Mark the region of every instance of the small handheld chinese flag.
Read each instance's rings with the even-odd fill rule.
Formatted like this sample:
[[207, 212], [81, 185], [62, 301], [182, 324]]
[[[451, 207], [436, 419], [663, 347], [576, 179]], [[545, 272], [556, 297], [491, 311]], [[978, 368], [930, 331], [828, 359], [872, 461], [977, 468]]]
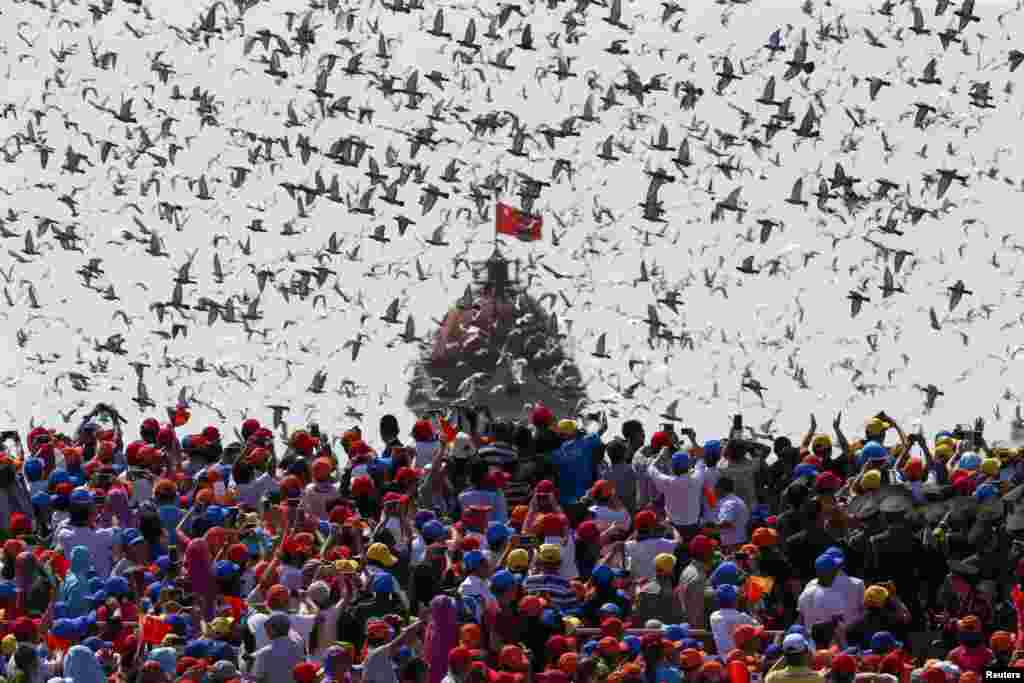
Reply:
[[496, 233], [513, 236], [522, 241], [538, 241], [542, 239], [542, 228], [543, 220], [541, 216], [537, 215], [526, 214], [515, 208], [498, 201], [495, 214], [496, 220]]
[[143, 617], [142, 630], [142, 638], [145, 643], [156, 645], [160, 645], [167, 634], [171, 632], [172, 627], [164, 621], [161, 617], [151, 615]]

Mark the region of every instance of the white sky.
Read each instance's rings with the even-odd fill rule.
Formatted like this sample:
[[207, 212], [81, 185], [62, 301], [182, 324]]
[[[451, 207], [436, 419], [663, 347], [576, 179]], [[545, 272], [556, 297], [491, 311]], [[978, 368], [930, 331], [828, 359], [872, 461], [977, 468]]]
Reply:
[[[188, 301], [257, 293], [249, 265], [282, 269], [277, 282], [315, 263], [312, 255], [336, 231], [346, 250], [361, 243], [360, 263], [331, 259], [345, 293], [364, 292], [370, 318], [362, 329], [373, 337], [353, 365], [342, 345], [359, 330], [360, 315], [325, 286], [330, 315], [306, 302], [286, 302], [269, 285], [260, 306], [271, 345], [246, 340], [240, 326], [189, 324], [189, 337], [167, 343], [170, 359], [252, 369], [252, 386], [174, 366], [147, 369], [147, 386], [162, 411], [183, 385], [239, 422], [241, 410], [268, 419], [267, 403], [292, 403], [291, 425], [311, 416], [337, 431], [352, 421], [341, 414], [350, 407], [365, 413], [368, 426], [387, 411], [410, 423], [403, 404], [411, 345], [384, 346], [400, 332], [377, 319], [395, 295], [423, 333], [464, 290], [467, 274], [451, 280], [452, 259], [469, 240], [472, 259], [489, 254], [493, 227], [453, 216], [442, 248], [422, 243], [442, 221], [442, 207], [466, 207], [465, 191], [421, 219], [412, 182], [399, 193], [416, 225], [398, 239], [391, 208], [377, 201], [378, 217], [367, 220], [321, 198], [295, 226], [301, 236], [278, 235], [297, 209], [277, 182], [310, 182], [316, 169], [361, 192], [368, 182], [364, 174], [321, 160], [282, 159], [273, 174], [263, 164], [238, 191], [228, 186], [229, 166], [246, 163], [246, 149], [229, 142], [229, 126], [296, 138], [297, 129], [283, 127], [283, 112], [290, 101], [301, 114], [311, 106], [316, 57], [330, 50], [342, 56], [329, 88], [376, 109], [372, 127], [340, 117], [305, 126], [314, 144], [326, 149], [339, 136], [357, 133], [376, 147], [368, 153], [382, 163], [389, 141], [408, 161], [408, 143], [393, 131], [422, 120], [440, 92], [422, 77], [435, 68], [453, 77], [443, 96], [475, 113], [513, 110], [530, 130], [581, 112], [588, 74], [599, 80], [598, 97], [630, 67], [645, 79], [662, 72], [669, 88], [687, 78], [706, 89], [695, 114], [722, 131], [740, 132], [730, 101], [764, 120], [770, 110], [754, 102], [770, 73], [778, 76], [777, 97], [791, 96], [798, 121], [808, 106], [808, 94], [760, 49], [773, 29], [794, 26], [785, 43], [794, 45], [803, 25], [813, 37], [818, 23], [792, 8], [768, 9], [761, 3], [735, 7], [723, 28], [718, 4], [688, 3], [679, 34], [659, 24], [660, 4], [623, 1], [623, 21], [635, 27], [626, 57], [601, 51], [624, 33], [601, 21], [607, 10], [592, 5], [580, 44], [547, 45], [568, 7], [529, 9], [537, 52], [513, 51], [514, 72], [453, 65], [452, 45], [419, 30], [443, 6], [447, 30], [460, 38], [471, 16], [488, 60], [519, 36], [494, 44], [482, 36], [497, 3], [427, 3], [426, 11], [394, 16], [368, 0], [347, 5], [379, 22], [393, 56], [387, 72], [404, 77], [419, 68], [421, 88], [431, 94], [418, 113], [390, 106], [365, 78], [349, 79], [339, 72], [348, 55], [323, 12], [311, 58], [284, 60], [296, 76], [279, 85], [243, 56], [240, 31], [200, 52], [180, 42], [167, 25], [186, 25], [208, 2], [154, 3], [151, 23], [117, 2], [115, 12], [94, 28], [84, 6], [62, 5], [61, 17], [85, 19], [81, 29], [51, 25], [45, 11], [26, 3], [5, 6], [0, 31], [5, 82], [0, 101], [18, 106], [18, 117], [0, 121], [2, 139], [25, 127], [25, 106], [41, 109], [45, 78], [62, 66], [67, 88], [46, 95], [47, 114], [38, 128], [55, 151], [45, 171], [28, 144], [17, 163], [0, 165], [0, 213], [22, 211], [0, 259], [8, 268], [34, 213], [67, 222], [72, 216], [55, 198], [77, 186], [84, 254], [61, 251], [51, 233], [39, 238], [43, 255], [15, 265], [12, 309], [0, 303], [0, 419], [24, 427], [32, 415], [60, 425], [57, 412], [77, 400], [110, 400], [135, 419], [133, 359], [162, 366], [165, 342], [149, 333], [159, 327], [148, 305], [171, 297], [173, 269], [198, 249]], [[575, 307], [555, 303], [594, 399], [608, 398], [619, 420], [636, 414], [654, 428], [665, 405], [679, 397], [681, 416], [704, 436], [727, 428], [744, 366], [768, 388], [766, 407], [747, 392], [739, 404], [751, 425], [773, 416], [789, 432], [803, 431], [813, 410], [824, 427], [841, 408], [848, 434], [881, 407], [903, 421], [922, 419], [928, 431], [1000, 410], [1005, 421], [1019, 401], [1002, 394], [1021, 391], [1023, 354], [1007, 357], [1023, 341], [1020, 267], [1024, 234], [1014, 219], [1021, 213], [1020, 98], [1003, 85], [1019, 86], [1024, 69], [1009, 75], [1005, 57], [1024, 24], [1019, 12], [996, 24], [1004, 5], [978, 3], [983, 21], [964, 32], [972, 54], [941, 50], [936, 36], [895, 38], [884, 17], [870, 15], [865, 3], [817, 3], [828, 21], [842, 12], [851, 39], [809, 51], [817, 66], [809, 84], [826, 102], [821, 143], [794, 148], [788, 131], [773, 140], [782, 167], [759, 161], [746, 146], [737, 159], [754, 172], [731, 182], [720, 175], [701, 142], [690, 140], [697, 166], [660, 192], [670, 219], [666, 235], [644, 246], [631, 227], [658, 230], [640, 218], [647, 162], [670, 169], [673, 154], [645, 148], [663, 122], [675, 147], [692, 118], [669, 92], [652, 96], [641, 111], [630, 97], [550, 153], [539, 134], [527, 160], [506, 155], [508, 127], [495, 137], [475, 142], [459, 124], [440, 124], [438, 135], [456, 143], [419, 153], [435, 184], [452, 155], [466, 163], [461, 178], [479, 180], [495, 169], [548, 179], [554, 157], [571, 158], [577, 170], [574, 188], [564, 179], [544, 192], [545, 233], [559, 229], [554, 212], [571, 223], [560, 244], [510, 245], [510, 255], [541, 257], [554, 270], [581, 275], [574, 283], [540, 272], [532, 293], [565, 290]], [[966, 189], [955, 183], [946, 196], [957, 206], [939, 220], [925, 219], [901, 238], [873, 233], [883, 244], [915, 252], [897, 279], [908, 291], [882, 303], [879, 288], [883, 266], [865, 241], [873, 209], [841, 222], [782, 202], [800, 175], [808, 195], [839, 159], [867, 193], [879, 175], [912, 187], [914, 204], [938, 208], [933, 191], [921, 198], [921, 176], [943, 166], [973, 174]], [[173, 167], [97, 163], [100, 138], [126, 145], [125, 128], [82, 99], [87, 84], [115, 109], [123, 96], [135, 98], [135, 110], [155, 141], [164, 111], [174, 116], [180, 151]], [[645, 306], [691, 277], [680, 319], [661, 309], [674, 328], [715, 331], [693, 351], [650, 351], [645, 344]], [[222, 128], [200, 128], [192, 102], [173, 102], [148, 67], [160, 50], [186, 95], [196, 86], [215, 94]], [[743, 222], [708, 223], [713, 200], [703, 191], [711, 177], [718, 199], [740, 183], [750, 210]], [[149, 257], [141, 245], [119, 242], [121, 230], [136, 231], [128, 201], [142, 209], [140, 220], [160, 234], [171, 259]], [[55, 377], [76, 367], [76, 352], [87, 360], [110, 359], [107, 375], [93, 375], [95, 391], [80, 395]], [[108, 302], [83, 287], [74, 272], [90, 257], [100, 258], [121, 302]], [[273, 2], [247, 12], [246, 33], [265, 27], [284, 34], [284, 12], [303, 10], [305, 2]], [[366, 389], [357, 398], [304, 393], [317, 369], [326, 368], [331, 390], [347, 377]], [[615, 372], [628, 385], [626, 359], [647, 360], [645, 385], [631, 402], [616, 396]], [[860, 129], [857, 152], [841, 152], [842, 139], [851, 127], [843, 108], [865, 107], [879, 127]], [[394, 263], [413, 273], [415, 257], [436, 274], [429, 282], [366, 275], [374, 264]], [[712, 93], [717, 56], [751, 72], [720, 97]], [[734, 269], [746, 255], [786, 262], [785, 276], [743, 276]], [[738, 239], [761, 215], [781, 219], [786, 226], [761, 247]], [[901, 118], [922, 100], [950, 113], [921, 132]], [[990, 80], [997, 108], [982, 113], [966, 104], [971, 80]], [[74, 178], [59, 171], [67, 145], [90, 154], [97, 166]], [[180, 233], [156, 215], [158, 200], [184, 205], [188, 221]], [[594, 156], [609, 133], [633, 148], [612, 166]], [[88, 39], [120, 54], [116, 69], [101, 71], [89, 59]], [[845, 294], [864, 280], [873, 301], [851, 322]], [[573, 58], [574, 79], [536, 78], [560, 53]], [[239, 253], [257, 203], [270, 233], [253, 235], [254, 256]], [[96, 353], [92, 341], [124, 333], [128, 357]], [[357, 21], [366, 69], [377, 69], [376, 35]], [[912, 385], [932, 382], [945, 391], [932, 415], [922, 415], [923, 395]], [[893, 82], [873, 103], [853, 77], [880, 76]], [[959, 278], [973, 291], [950, 316], [944, 290]], [[229, 278], [220, 286], [211, 279], [214, 234], [230, 237], [217, 248]], [[880, 389], [872, 398], [854, 392], [844, 360]], [[942, 86], [907, 85], [936, 56]], [[184, 181], [205, 174], [216, 200], [199, 202]], [[702, 287], [704, 267], [718, 269], [729, 299]], [[654, 285], [631, 286], [642, 261], [662, 271]], [[161, 197], [139, 197], [139, 182], [154, 173], [162, 179]], [[597, 335], [606, 330], [613, 360], [589, 356]], [[785, 375], [790, 354], [806, 370], [807, 390]], [[615, 223], [598, 226], [591, 213], [595, 200], [613, 210]], [[43, 310], [29, 310], [21, 280], [33, 280]], [[394, 240], [385, 246], [364, 238], [382, 222]], [[940, 31], [951, 17], [935, 18], [929, 1], [922, 4], [928, 26]], [[78, 52], [59, 65], [49, 51], [78, 43]], [[1001, 149], [997, 179], [976, 178]], [[62, 358], [42, 368], [26, 357], [53, 352]], [[112, 194], [114, 171], [126, 176], [126, 197]], [[944, 324], [941, 333], [928, 328], [928, 308], [934, 306]], [[862, 37], [866, 26], [890, 47], [874, 49]], [[118, 308], [137, 318], [130, 330], [111, 317]], [[595, 236], [607, 240], [598, 256], [582, 249]], [[897, 151], [883, 161], [881, 128]], [[877, 354], [864, 342], [879, 323]], [[30, 334], [23, 352], [15, 344], [18, 328]], [[630, 130], [626, 119], [642, 111], [647, 117]], [[904, 4], [892, 26], [910, 24]], [[793, 342], [782, 338], [786, 323], [797, 326]], [[194, 405], [197, 426], [212, 413]], [[55, 183], [58, 192], [32, 188], [32, 183]], [[123, 22], [149, 34], [135, 40]], [[852, 236], [832, 250], [832, 234]], [[796, 324], [797, 300], [806, 312], [803, 324]], [[504, 34], [524, 22], [513, 15]], [[822, 252], [804, 267], [802, 254]], [[464, 73], [470, 89], [455, 88]], [[62, 114], [79, 127], [67, 130]]]

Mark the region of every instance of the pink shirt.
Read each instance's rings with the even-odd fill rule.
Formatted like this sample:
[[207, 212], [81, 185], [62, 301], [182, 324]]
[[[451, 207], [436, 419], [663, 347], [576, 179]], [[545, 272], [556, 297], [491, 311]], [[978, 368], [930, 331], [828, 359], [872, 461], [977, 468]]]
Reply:
[[993, 655], [991, 650], [983, 645], [968, 648], [962, 645], [953, 649], [950, 653], [949, 660], [956, 665], [963, 671], [972, 671], [981, 674], [986, 666], [991, 662]]

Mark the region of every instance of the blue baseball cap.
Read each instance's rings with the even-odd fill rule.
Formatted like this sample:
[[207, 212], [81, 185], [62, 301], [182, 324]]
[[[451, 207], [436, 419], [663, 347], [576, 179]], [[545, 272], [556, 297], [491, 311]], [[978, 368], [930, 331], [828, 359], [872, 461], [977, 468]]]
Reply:
[[681, 642], [689, 637], [689, 624], [677, 624], [675, 625], [666, 625], [662, 627], [663, 639], [673, 642]]
[[494, 547], [498, 546], [507, 541], [511, 534], [509, 527], [502, 523], [498, 522], [491, 522], [486, 532], [486, 539], [489, 546]]
[[486, 559], [482, 552], [478, 550], [473, 550], [463, 554], [463, 565], [466, 571], [475, 571], [484, 563]]
[[841, 562], [833, 555], [825, 553], [818, 557], [815, 562], [815, 569], [818, 574], [827, 574], [838, 570], [841, 566]]
[[227, 515], [226, 511], [222, 506], [212, 505], [205, 510], [204, 517], [206, 521], [216, 526], [219, 526], [223, 524]]
[[118, 597], [129, 594], [130, 592], [130, 585], [127, 579], [122, 576], [112, 576], [107, 579], [105, 586], [107, 593], [113, 596]]
[[430, 510], [419, 510], [416, 514], [414, 520], [414, 525], [416, 529], [422, 532], [425, 524], [430, 521], [436, 519], [436, 516], [434, 512]]
[[32, 495], [31, 500], [32, 505], [41, 508], [48, 508], [53, 502], [50, 495], [44, 492], [40, 492]]
[[519, 584], [519, 580], [517, 576], [509, 571], [503, 569], [495, 573], [491, 578], [490, 585], [492, 592], [497, 593], [503, 593]]
[[591, 579], [597, 586], [607, 586], [613, 581], [614, 575], [613, 570], [606, 565], [602, 564], [594, 568], [591, 574]]
[[104, 649], [112, 649], [113, 645], [110, 641], [105, 641], [98, 637], [93, 636], [84, 640], [81, 644], [93, 651], [94, 653]]
[[422, 536], [427, 543], [432, 543], [448, 537], [448, 531], [444, 524], [435, 519], [431, 519], [424, 524], [421, 531]]
[[60, 618], [53, 622], [51, 629], [55, 636], [64, 640], [76, 639], [80, 633], [78, 621], [74, 619]]
[[603, 616], [621, 617], [622, 611], [619, 606], [613, 603], [604, 603], [599, 609], [599, 613]]
[[731, 607], [736, 604], [738, 597], [738, 592], [736, 586], [731, 584], [724, 584], [716, 587], [716, 597], [720, 606], [723, 607]]
[[678, 451], [672, 455], [672, 466], [674, 470], [686, 469], [689, 467], [690, 461], [688, 453], [682, 451]]
[[70, 503], [74, 505], [82, 505], [84, 506], [93, 504], [94, 498], [92, 494], [89, 490], [82, 488], [76, 488], [71, 492], [70, 499]]
[[809, 463], [802, 463], [794, 469], [793, 476], [794, 479], [799, 479], [807, 477], [814, 478], [818, 476], [818, 468]]
[[980, 502], [984, 502], [997, 496], [998, 496], [998, 488], [991, 482], [986, 482], [980, 486], [975, 490], [974, 495]]
[[845, 555], [842, 549], [836, 546], [831, 546], [822, 554], [831, 556], [839, 562], [840, 566], [845, 563]]
[[975, 452], [965, 452], [961, 457], [958, 463], [958, 468], [969, 471], [976, 471], [980, 468], [982, 460], [981, 456]]
[[805, 637], [802, 635], [793, 633], [786, 636], [785, 637], [782, 644], [782, 650], [786, 653], [793, 654], [807, 652], [809, 651], [809, 645]]
[[202, 639], [197, 639], [188, 642], [184, 649], [183, 656], [188, 657], [192, 657], [198, 659], [202, 659], [207, 657], [209, 653], [210, 640]]
[[705, 441], [702, 448], [705, 458], [716, 459], [720, 456], [722, 447], [721, 441], [717, 439]]
[[880, 654], [885, 654], [891, 651], [902, 647], [902, 643], [899, 642], [891, 632], [885, 631], [878, 631], [871, 638], [869, 648], [874, 652]]
[[623, 642], [629, 649], [631, 655], [635, 656], [640, 654], [642, 646], [642, 641], [637, 635], [627, 635], [623, 638]]
[[239, 572], [240, 568], [237, 564], [231, 561], [222, 559], [217, 561], [215, 564], [215, 576], [218, 578], [227, 578], [235, 575]]
[[726, 561], [719, 564], [712, 573], [711, 578], [711, 585], [714, 587], [724, 584], [736, 585], [741, 579], [741, 572], [738, 566], [734, 563], [730, 561]]
[[23, 469], [24, 472], [29, 481], [39, 481], [42, 477], [44, 469], [44, 463], [42, 459], [38, 458], [29, 458], [25, 463]]

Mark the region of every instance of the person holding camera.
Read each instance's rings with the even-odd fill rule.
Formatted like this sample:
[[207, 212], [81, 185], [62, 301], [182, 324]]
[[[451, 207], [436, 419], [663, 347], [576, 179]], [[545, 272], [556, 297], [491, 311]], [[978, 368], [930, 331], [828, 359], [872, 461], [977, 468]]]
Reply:
[[[667, 446], [662, 451], [658, 459], [648, 466], [648, 475], [658, 492], [664, 495], [667, 515], [684, 540], [688, 540], [698, 534], [707, 468], [699, 452], [692, 457], [686, 451], [677, 451], [673, 454]], [[670, 465], [671, 474], [662, 470]]]

